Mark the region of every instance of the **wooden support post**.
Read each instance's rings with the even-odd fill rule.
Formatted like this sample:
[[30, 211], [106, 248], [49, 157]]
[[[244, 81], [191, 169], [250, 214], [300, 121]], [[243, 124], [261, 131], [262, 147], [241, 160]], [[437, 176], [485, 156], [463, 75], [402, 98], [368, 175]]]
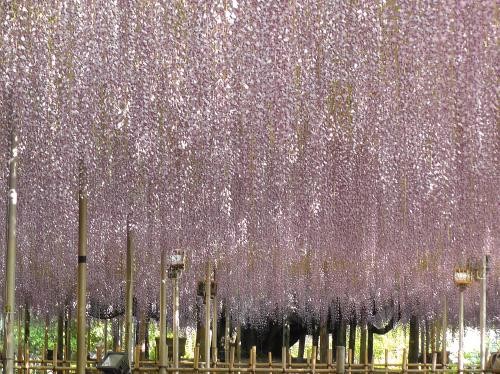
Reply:
[[235, 347], [233, 346], [230, 347], [230, 353], [229, 364], [230, 372], [234, 367], [235, 351]]
[[403, 350], [402, 373], [407, 373], [408, 367], [407, 349], [405, 347]]
[[213, 294], [212, 315], [212, 337], [211, 341], [212, 361], [215, 368], [217, 364], [217, 326], [218, 319], [217, 302], [217, 296]]
[[64, 339], [65, 343], [64, 350], [64, 362], [69, 363], [70, 360], [71, 362], [71, 317], [72, 319], [71, 312], [71, 307], [67, 304], [65, 309], [66, 309], [64, 325]]
[[134, 241], [130, 218], [130, 215], [127, 219], [127, 245], [126, 268], [126, 295], [125, 326], [124, 347], [129, 359], [129, 366], [132, 367], [133, 343], [133, 299], [134, 289], [133, 285], [134, 271]]
[[[6, 265], [5, 284], [4, 315], [4, 374], [14, 374], [14, 358], [15, 346], [14, 337], [15, 315], [15, 289], [16, 279], [15, 275], [16, 267], [16, 237], [17, 215], [17, 174], [18, 148], [18, 139], [14, 126], [11, 133], [9, 165], [9, 184], [7, 214], [7, 248], [5, 261]], [[7, 117], [12, 117], [9, 113]]]
[[282, 347], [282, 367], [283, 371], [286, 370], [286, 347]]
[[327, 321], [326, 317], [322, 317], [320, 320], [320, 360], [322, 364], [326, 363], [327, 361], [327, 354], [329, 347], [329, 343], [327, 325]]
[[332, 367], [333, 357], [333, 350], [329, 348], [327, 352], [327, 367], [330, 368]]
[[351, 374], [352, 369], [352, 365], [354, 361], [354, 351], [353, 349], [349, 349], [348, 354], [348, 374]]
[[104, 319], [104, 341], [103, 345], [104, 345], [103, 349], [103, 353], [106, 354], [108, 349], [108, 320], [106, 319]]
[[86, 348], [87, 356], [91, 351], [91, 333], [92, 323], [92, 319], [90, 317], [87, 319], [87, 323], [86, 342], [87, 346]]
[[[173, 296], [173, 310], [172, 308], [173, 313], [172, 317], [173, 337], [172, 343], [173, 353], [173, 361], [174, 367], [179, 368], [179, 287], [178, 278], [179, 274], [176, 273], [173, 278], [172, 281], [173, 288], [172, 292]], [[178, 374], [177, 370], [174, 374]]]
[[446, 296], [445, 294], [444, 299], [443, 315], [442, 328], [442, 345], [441, 343], [442, 351], [442, 359], [443, 369], [446, 368], [447, 364], [447, 343], [446, 339], [448, 323], [447, 321], [448, 319], [448, 309]]
[[141, 346], [140, 345], [136, 345], [134, 351], [134, 356], [133, 360], [134, 364], [133, 372], [138, 373], [139, 373], [140, 363], [141, 350]]
[[22, 341], [23, 343], [21, 324], [22, 326], [22, 314], [20, 309], [18, 312], [18, 316], [17, 337], [17, 362], [19, 366], [22, 366], [23, 360], [23, 350]]
[[30, 352], [29, 345], [25, 345], [24, 352], [24, 361], [25, 373], [28, 374], [29, 374], [30, 370], [29, 368], [30, 366], [30, 358], [29, 356]]
[[[167, 364], [166, 341], [167, 332], [166, 313], [166, 281], [167, 283], [165, 268], [165, 257], [164, 253], [161, 254], [160, 269], [160, 311], [159, 322], [160, 334], [158, 346], [159, 356], [159, 374], [167, 374]], [[198, 359], [196, 352], [200, 353], [199, 352], [199, 346], [195, 346], [195, 361], [197, 365]]]
[[[47, 355], [48, 347], [48, 340], [49, 322], [49, 318], [47, 314], [46, 317], [45, 321], [44, 338], [44, 344], [43, 361], [47, 361], [48, 359]], [[55, 352], [54, 353], [55, 355]]]
[[252, 346], [251, 351], [251, 369], [253, 373], [255, 373], [256, 365], [256, 346]]
[[57, 367], [58, 363], [58, 354], [57, 356], [58, 349], [58, 344], [55, 344], [53, 347], [53, 356], [52, 360], [53, 372], [55, 372], [55, 368]]
[[225, 321], [224, 338], [225, 358], [225, 362], [227, 363], [229, 362], [230, 348], [230, 322], [229, 311], [226, 303], [225, 308]]
[[345, 346], [337, 346], [336, 349], [336, 373], [339, 374], [345, 374], [345, 357], [346, 355], [345, 350]]
[[99, 345], [96, 348], [96, 363], [98, 364], [102, 361], [103, 355], [103, 347]]
[[368, 336], [367, 326], [364, 322], [361, 326], [360, 348], [360, 354], [359, 359], [360, 363], [362, 363], [366, 365], [368, 363], [367, 346], [367, 334]]
[[438, 353], [434, 352], [432, 354], [432, 372], [434, 373], [436, 372], [437, 358], [437, 354]]
[[237, 327], [236, 332], [236, 342], [235, 340], [236, 346], [236, 357], [239, 365], [241, 362], [241, 325], [239, 321]]
[[86, 307], [87, 277], [87, 197], [84, 184], [85, 176], [85, 170], [82, 168], [80, 177], [82, 185], [79, 194], [79, 227], [78, 250], [78, 272], [77, 283], [78, 287], [77, 304], [77, 365], [76, 374], [85, 374], [87, 359], [87, 355], [85, 343], [86, 333], [85, 334], [86, 324]]
[[196, 344], [195, 347], [194, 351], [193, 368], [195, 371], [196, 372], [197, 372], [199, 368], [199, 364], [200, 348], [199, 344]]
[[268, 352], [268, 364], [271, 369], [272, 366], [272, 352]]
[[424, 347], [424, 351], [422, 352], [423, 358], [423, 362], [424, 374], [427, 374], [427, 352]]
[[[206, 368], [210, 368], [210, 332], [211, 312], [210, 314], [211, 308], [211, 287], [212, 271], [210, 262], [208, 262], [206, 267], [205, 282], [205, 335], [204, 339], [205, 345], [205, 349], [204, 356]], [[208, 370], [206, 374], [209, 374]]]
[[389, 369], [388, 371], [389, 355], [389, 350], [387, 349], [385, 349], [385, 355], [384, 364], [385, 370], [385, 374], [388, 374]]
[[317, 348], [318, 347], [314, 346], [312, 348], [311, 366], [311, 370], [312, 374], [314, 374], [316, 370], [316, 364], [317, 352]]
[[434, 320], [431, 325], [431, 332], [430, 349], [431, 353], [435, 352], [436, 350], [436, 328]]

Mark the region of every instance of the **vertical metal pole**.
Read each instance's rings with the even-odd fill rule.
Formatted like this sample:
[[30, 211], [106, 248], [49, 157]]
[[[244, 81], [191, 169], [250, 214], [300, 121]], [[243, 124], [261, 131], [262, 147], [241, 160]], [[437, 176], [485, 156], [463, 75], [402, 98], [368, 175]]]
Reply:
[[173, 359], [174, 367], [177, 368], [179, 367], [179, 295], [178, 274], [176, 273], [173, 279]]
[[9, 179], [7, 229], [6, 277], [5, 284], [4, 321], [4, 374], [14, 374], [14, 355], [15, 345], [14, 338], [15, 298], [15, 281], [16, 259], [16, 236], [17, 214], [17, 180], [18, 138], [14, 129], [11, 135], [9, 166]]
[[125, 347], [125, 351], [128, 355], [129, 365], [132, 369], [133, 355], [133, 285], [133, 271], [134, 257], [133, 236], [130, 223], [130, 216], [127, 221], [127, 235], [126, 280], [126, 301], [124, 345]]
[[464, 357], [463, 352], [464, 330], [464, 288], [462, 287], [460, 288], [459, 311], [459, 343], [458, 362], [458, 366], [459, 372], [463, 372], [464, 362], [463, 363]]
[[217, 361], [217, 320], [218, 316], [217, 305], [217, 299], [216, 295], [213, 296], [212, 317], [212, 337], [211, 341], [212, 349], [212, 362], [215, 364]]
[[[206, 368], [210, 368], [210, 325], [211, 313], [210, 314], [211, 307], [210, 305], [211, 301], [211, 265], [209, 261], [206, 268], [205, 285], [205, 335], [204, 339], [205, 341], [205, 354]], [[206, 373], [209, 374], [209, 372]]]
[[166, 282], [167, 282], [165, 274], [165, 257], [163, 252], [161, 255], [161, 260], [160, 277], [161, 281], [160, 286], [160, 318], [159, 325], [160, 330], [159, 347], [159, 364], [160, 368], [159, 373], [162, 374], [166, 374], [167, 372], [166, 368], [167, 364], [166, 339], [167, 334], [166, 311]]
[[481, 370], [485, 370], [487, 357], [486, 356], [486, 307], [487, 285], [487, 274], [488, 256], [484, 254], [482, 262], [482, 270], [480, 282], [481, 282], [481, 287], [480, 310], [480, 344], [481, 366]]
[[87, 280], [87, 265], [86, 261], [87, 253], [87, 197], [86, 193], [83, 189], [79, 191], [79, 229], [78, 252], [78, 276], [77, 319], [77, 374], [85, 374], [87, 354], [85, 341], [86, 339], [86, 302]]
[[446, 367], [447, 365], [448, 360], [447, 355], [447, 338], [448, 316], [448, 312], [447, 299], [445, 294], [444, 299], [443, 315], [442, 328], [442, 345], [441, 343], [442, 351], [442, 363], [443, 367]]

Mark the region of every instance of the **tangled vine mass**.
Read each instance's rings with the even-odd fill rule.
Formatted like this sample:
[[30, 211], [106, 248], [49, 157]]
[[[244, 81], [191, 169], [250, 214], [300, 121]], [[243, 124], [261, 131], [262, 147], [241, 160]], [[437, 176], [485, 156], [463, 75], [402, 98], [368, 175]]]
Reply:
[[[488, 280], [488, 324], [500, 326], [499, 200], [498, 60], [498, 5], [493, 1], [334, 1], [302, 0], [280, 1], [242, 0], [195, 1], [69, 0], [4, 0], [0, 6], [0, 180], [5, 187], [0, 212], [0, 226], [5, 227], [10, 136], [13, 130], [19, 135], [17, 304], [28, 304], [39, 313], [53, 315], [76, 299], [76, 282], [79, 188], [86, 189], [89, 200], [88, 301], [102, 307], [123, 308], [127, 220], [131, 225], [135, 247], [135, 294], [138, 309], [158, 304], [161, 254], [180, 248], [187, 252], [187, 266], [181, 278], [181, 316], [183, 325], [193, 325], [196, 312], [196, 286], [208, 261], [215, 265], [219, 299], [237, 320], [257, 323], [266, 318], [293, 312], [311, 320], [339, 305], [345, 317], [398, 304], [403, 320], [412, 315], [431, 318], [440, 315], [446, 295], [451, 312], [457, 310], [457, 291], [452, 278], [454, 266], [478, 262], [485, 253], [492, 255]], [[466, 292], [466, 319], [472, 325], [478, 324], [478, 282]], [[1, 268], [5, 267], [5, 250], [0, 251]], [[0, 230], [0, 240], [5, 244], [5, 230]], [[79, 176], [83, 164], [85, 179]]]

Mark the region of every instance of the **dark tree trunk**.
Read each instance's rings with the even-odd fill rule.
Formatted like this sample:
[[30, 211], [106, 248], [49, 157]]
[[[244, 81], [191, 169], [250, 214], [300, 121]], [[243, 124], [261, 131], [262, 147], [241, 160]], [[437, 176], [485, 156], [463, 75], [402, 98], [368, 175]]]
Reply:
[[27, 304], [25, 307], [25, 317], [24, 336], [24, 345], [25, 349], [29, 349], [30, 328], [30, 314], [29, 307]]
[[67, 310], [66, 317], [64, 325], [65, 341], [65, 360], [70, 362], [71, 358], [71, 310], [69, 306], [67, 306]]
[[64, 325], [64, 319], [63, 314], [59, 314], [58, 318], [57, 331], [57, 350], [58, 351], [53, 353], [55, 354], [57, 353], [57, 357], [58, 361], [63, 359], [64, 345], [64, 340], [63, 336], [64, 332], [64, 328], [63, 323]]
[[304, 358], [305, 348], [305, 334], [299, 337], [299, 341], [298, 356], [299, 359], [303, 359]]
[[353, 356], [352, 359], [354, 360], [355, 349], [356, 331], [356, 320], [354, 319], [353, 318], [350, 322], [349, 326], [349, 348], [351, 351]]
[[327, 323], [326, 319], [322, 319], [320, 323], [320, 360], [322, 363], [326, 363], [329, 346], [329, 342], [328, 341], [329, 339], [328, 334]]
[[410, 321], [409, 348], [408, 359], [408, 363], [418, 363], [419, 349], [419, 325], [418, 320], [416, 316], [411, 316]]
[[372, 364], [373, 360], [374, 340], [374, 333], [372, 329], [370, 327], [368, 330], [367, 355], [368, 355], [368, 363]]
[[312, 343], [313, 347], [318, 347], [319, 339], [319, 329], [317, 325], [315, 324], [313, 324], [312, 339]]
[[145, 349], [144, 356], [146, 360], [149, 360], [149, 319], [150, 318], [146, 317], [145, 322], [144, 341]]

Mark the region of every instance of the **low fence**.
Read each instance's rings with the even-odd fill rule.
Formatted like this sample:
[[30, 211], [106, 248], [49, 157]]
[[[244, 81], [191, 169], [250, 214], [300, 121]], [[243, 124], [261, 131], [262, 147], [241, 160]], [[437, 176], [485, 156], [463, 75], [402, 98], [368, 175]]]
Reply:
[[[291, 355], [283, 348], [281, 362], [274, 361], [270, 352], [267, 362], [257, 361], [255, 347], [251, 348], [249, 360], [245, 362], [236, 362], [234, 348], [232, 347], [229, 356], [229, 362], [211, 362], [210, 367], [206, 367], [206, 363], [198, 360], [199, 354], [199, 347], [195, 347], [195, 359], [191, 361], [181, 361], [178, 367], [173, 367], [172, 362], [168, 363], [166, 367], [161, 367], [158, 361], [150, 360], [140, 360], [140, 349], [136, 348], [134, 355], [136, 365], [131, 369], [131, 374], [145, 372], [159, 373], [161, 368], [166, 373], [255, 373], [326, 374], [410, 374], [414, 373], [429, 374], [440, 374], [457, 373], [459, 369], [455, 365], [445, 366], [436, 362], [437, 357], [435, 352], [431, 363], [420, 363], [416, 364], [408, 363], [406, 350], [403, 351], [403, 359], [401, 363], [389, 363], [387, 349], [385, 356], [385, 362], [381, 364], [357, 364], [352, 362], [352, 354], [350, 350], [346, 358], [343, 349], [336, 361], [332, 361], [332, 349], [328, 350], [326, 362], [322, 362], [315, 359], [317, 355], [317, 348], [313, 347], [311, 356], [304, 363], [292, 362]], [[42, 374], [53, 373], [68, 374], [76, 371], [76, 361], [59, 360], [55, 358], [51, 360], [30, 360], [28, 353], [22, 362], [18, 361], [15, 367], [16, 374]], [[94, 373], [99, 370], [95, 367], [101, 358], [99, 352], [96, 360], [87, 360], [87, 373]], [[465, 367], [462, 373], [489, 373], [476, 367]]]

